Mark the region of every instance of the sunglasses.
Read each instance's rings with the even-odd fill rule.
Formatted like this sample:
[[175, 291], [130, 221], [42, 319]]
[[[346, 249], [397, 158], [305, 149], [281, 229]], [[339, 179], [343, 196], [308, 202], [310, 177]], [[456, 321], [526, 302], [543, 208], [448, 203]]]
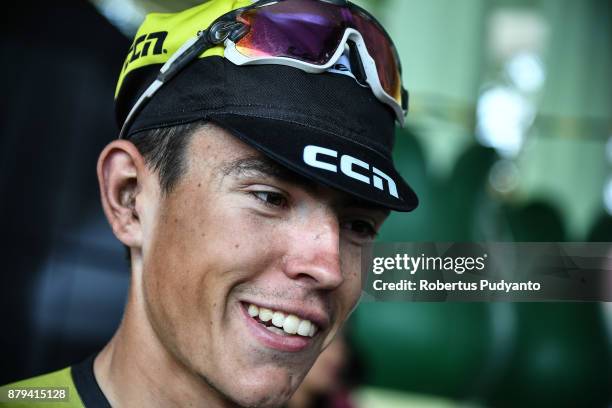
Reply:
[[348, 56], [351, 74], [360, 85], [370, 87], [377, 99], [391, 107], [402, 127], [408, 108], [408, 94], [402, 85], [400, 60], [392, 41], [382, 26], [365, 10], [345, 0], [260, 0], [249, 6], [234, 10], [217, 18], [210, 27], [181, 46], [162, 67], [156, 79], [141, 96], [128, 115], [120, 134], [122, 138], [134, 117], [159, 88], [208, 48], [223, 44], [225, 58], [237, 65], [277, 64], [291, 66], [310, 73], [321, 73], [336, 67], [341, 57]]

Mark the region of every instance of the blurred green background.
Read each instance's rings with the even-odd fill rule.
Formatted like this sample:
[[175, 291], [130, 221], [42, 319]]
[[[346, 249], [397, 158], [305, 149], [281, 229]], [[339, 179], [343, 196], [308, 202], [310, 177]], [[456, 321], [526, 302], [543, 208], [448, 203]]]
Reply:
[[[410, 214], [393, 214], [380, 235], [382, 241], [612, 241], [612, 79], [612, 5], [606, 0], [363, 0], [356, 2], [378, 17], [394, 39], [402, 60], [405, 85], [411, 94], [407, 128], [398, 130], [395, 154], [400, 170], [420, 196], [421, 206]], [[361, 305], [352, 318], [349, 334], [363, 366], [365, 387], [357, 394], [366, 407], [418, 406], [559, 407], [607, 407], [612, 403], [611, 308], [603, 303], [474, 303], [468, 304], [370, 303]], [[190, 1], [141, 1], [95, 0], [96, 7], [126, 34], [132, 34], [147, 11], [177, 11], [198, 2]]]

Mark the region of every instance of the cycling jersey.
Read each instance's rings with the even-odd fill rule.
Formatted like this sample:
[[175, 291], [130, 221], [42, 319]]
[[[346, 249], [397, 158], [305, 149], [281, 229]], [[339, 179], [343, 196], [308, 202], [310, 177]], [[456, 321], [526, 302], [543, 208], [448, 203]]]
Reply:
[[[5, 400], [1, 402], [0, 406], [10, 408], [38, 407], [51, 408], [110, 408], [110, 404], [101, 390], [95, 378], [93, 370], [94, 354], [82, 362], [57, 371], [20, 381], [0, 387]], [[67, 400], [58, 401], [48, 400], [38, 402], [34, 399], [8, 398], [8, 390], [29, 390], [33, 388], [43, 390], [57, 388], [57, 386], [68, 390]], [[13, 391], [13, 396], [18, 395]]]

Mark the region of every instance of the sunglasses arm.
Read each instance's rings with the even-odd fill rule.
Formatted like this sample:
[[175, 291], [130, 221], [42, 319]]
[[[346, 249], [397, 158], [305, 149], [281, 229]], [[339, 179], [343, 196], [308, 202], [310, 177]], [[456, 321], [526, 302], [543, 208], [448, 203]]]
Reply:
[[235, 38], [244, 35], [245, 25], [239, 22], [235, 22], [219, 21], [206, 30], [202, 31], [199, 35], [185, 42], [168, 60], [161, 68], [156, 78], [142, 94], [132, 108], [125, 121], [121, 129], [119, 136], [120, 139], [124, 139], [135, 116], [143, 109], [146, 104], [159, 89], [173, 78], [190, 63], [196, 59], [206, 50], [222, 43], [228, 38]]

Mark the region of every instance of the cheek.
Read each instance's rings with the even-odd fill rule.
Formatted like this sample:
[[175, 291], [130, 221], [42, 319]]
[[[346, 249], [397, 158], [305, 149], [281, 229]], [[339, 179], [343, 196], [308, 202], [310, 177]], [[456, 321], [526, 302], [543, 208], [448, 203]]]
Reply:
[[160, 217], [158, 226], [147, 250], [143, 249], [143, 282], [145, 298], [150, 320], [160, 340], [183, 361], [188, 354], [190, 360], [194, 358], [194, 350], [201, 349], [200, 343], [205, 340], [213, 322], [211, 307], [206, 307], [204, 300], [212, 297], [201, 297], [200, 290], [208, 278], [206, 269], [194, 250], [199, 241], [194, 231], [194, 226], [186, 224], [180, 215], [167, 214], [169, 215]]
[[244, 282], [252, 281], [262, 271], [269, 267], [269, 261], [274, 257], [270, 238], [275, 234], [268, 234], [270, 227], [239, 210], [232, 210], [230, 204], [218, 209], [200, 206], [174, 208], [170, 206], [162, 209], [157, 228], [149, 249], [144, 255], [144, 284], [148, 307], [159, 337], [184, 360], [188, 360], [203, 369], [204, 365], [212, 365], [211, 355], [224, 355], [213, 351], [232, 342], [232, 338], [224, 334], [231, 332], [231, 313], [235, 312], [235, 306], [232, 302], [232, 290]]
[[340, 303], [339, 308], [341, 314], [340, 318], [345, 319], [360, 298], [362, 281], [361, 264], [362, 248], [347, 243], [341, 242], [340, 247], [341, 265], [344, 281], [339, 290], [338, 298]]
[[[183, 360], [198, 361], [198, 354], [204, 355], [216, 326], [223, 321], [224, 307], [223, 303], [227, 282], [223, 282], [222, 275], [232, 267], [214, 252], [220, 252], [216, 247], [223, 238], [215, 229], [215, 218], [204, 214], [210, 214], [210, 209], [194, 205], [179, 205], [175, 202], [167, 202], [160, 210], [157, 224], [147, 247], [143, 247], [143, 282], [145, 299], [152, 324], [163, 343]], [[184, 203], [197, 203], [197, 200], [185, 200]]]

